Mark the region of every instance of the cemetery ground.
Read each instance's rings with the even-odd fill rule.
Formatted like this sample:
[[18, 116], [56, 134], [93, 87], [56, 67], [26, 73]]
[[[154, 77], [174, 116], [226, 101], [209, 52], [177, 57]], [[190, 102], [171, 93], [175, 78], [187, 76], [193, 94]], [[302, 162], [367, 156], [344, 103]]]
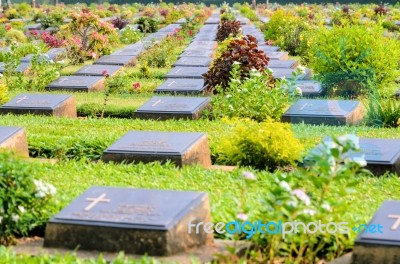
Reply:
[[[396, 263], [397, 254], [384, 247], [394, 241], [373, 242], [371, 252], [355, 244], [363, 224], [367, 224], [386, 200], [400, 200], [398, 142], [399, 138], [400, 104], [394, 98], [400, 58], [396, 19], [400, 19], [398, 7], [387, 11], [384, 6], [359, 5], [335, 7], [307, 6], [286, 6], [275, 9], [259, 6], [256, 12], [247, 5], [212, 7], [191, 4], [176, 6], [163, 3], [159, 5], [105, 5], [49, 7], [53, 11], [51, 27], [40, 13], [52, 12], [23, 6], [7, 10], [4, 20], [4, 50], [0, 54], [4, 69], [0, 87], [0, 128], [17, 126], [25, 129], [29, 158], [18, 156], [18, 148], [26, 148], [24, 139], [4, 145], [17, 153], [0, 152], [0, 245], [0, 263], [107, 263], [103, 256], [93, 252], [91, 260], [74, 256], [80, 245], [74, 245], [67, 255], [20, 252], [14, 244], [45, 240], [49, 244], [66, 243], [73, 236], [51, 241], [46, 224], [57, 230], [61, 212], [91, 188], [122, 187], [147, 189], [141, 197], [145, 205], [156, 200], [157, 210], [176, 205], [184, 206], [187, 200], [175, 198], [209, 194], [199, 212], [214, 223], [267, 221], [347, 222], [349, 233], [299, 233], [286, 236], [258, 233], [246, 239], [246, 233], [226, 234], [214, 233], [214, 240], [250, 242], [253, 246], [239, 256], [228, 247], [223, 254], [212, 256], [218, 263], [325, 263], [354, 250], [358, 264], [370, 255], [371, 263], [380, 263], [386, 254], [394, 257], [387, 263]], [[104, 233], [106, 240], [124, 241], [112, 236], [122, 221], [109, 219], [108, 226], [92, 224], [105, 216], [90, 214], [91, 209], [123, 198], [117, 191], [85, 199], [92, 202], [82, 211], [95, 218], [85, 223], [92, 235], [84, 236], [90, 243]], [[202, 238], [188, 239], [185, 224], [178, 235], [145, 248], [145, 253], [167, 247], [166, 251]], [[112, 263], [158, 263], [152, 255], [140, 254], [136, 260], [116, 251]], [[21, 17], [41, 17], [41, 26], [28, 26], [51, 31], [24, 31], [25, 21], [12, 21], [15, 12]], [[133, 250], [142, 250], [148, 229], [158, 218], [147, 217], [144, 225], [136, 227], [143, 236], [129, 244], [141, 244]], [[80, 29], [78, 25], [98, 30], [86, 36], [91, 45], [79, 39]], [[185, 148], [185, 154], [173, 148], [201, 135], [202, 139]], [[365, 145], [365, 138], [393, 139], [397, 141]], [[323, 86], [322, 90], [311, 88], [314, 98], [307, 98], [309, 80]], [[181, 155], [178, 162], [165, 161], [165, 153], [177, 156]], [[135, 212], [121, 214], [143, 215], [143, 205], [136, 205]], [[161, 86], [172, 87], [167, 94], [153, 92]], [[398, 205], [387, 203], [385, 208], [395, 215]], [[173, 192], [163, 200], [162, 191], [189, 191], [197, 193]], [[167, 132], [175, 135], [172, 146], [165, 136]], [[155, 131], [160, 132], [160, 140], [154, 140], [150, 134]], [[360, 149], [365, 156], [351, 156]], [[58, 51], [51, 48], [67, 49], [58, 57]], [[108, 232], [91, 231], [111, 227]], [[198, 132], [206, 134], [183, 134], [178, 132]], [[368, 36], [366, 27], [376, 30]], [[331, 41], [317, 42], [321, 36]], [[134, 195], [133, 188], [122, 191]], [[104, 243], [106, 249], [116, 243]], [[311, 39], [310, 32], [320, 34]], [[33, 94], [44, 97], [35, 100]], [[57, 106], [49, 106], [55, 99]]]

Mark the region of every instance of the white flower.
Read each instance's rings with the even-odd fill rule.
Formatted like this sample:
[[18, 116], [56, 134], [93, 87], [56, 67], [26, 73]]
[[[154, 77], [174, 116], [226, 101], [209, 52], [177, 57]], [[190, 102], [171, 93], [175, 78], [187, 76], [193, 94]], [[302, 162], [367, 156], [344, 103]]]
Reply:
[[252, 172], [246, 171], [242, 173], [243, 177], [247, 178], [245, 179], [253, 180], [257, 180], [257, 178]]
[[42, 198], [47, 196], [48, 195], [54, 195], [56, 192], [56, 188], [52, 185], [44, 182], [40, 180], [33, 180], [34, 184], [35, 184], [36, 190], [37, 192], [35, 196], [38, 198]]
[[311, 209], [306, 209], [302, 211], [303, 214], [307, 214], [312, 216], [316, 214], [316, 211]]
[[331, 208], [329, 204], [328, 203], [324, 203], [320, 206], [327, 211], [329, 211], [330, 213], [331, 209]]
[[336, 164], [336, 161], [334, 157], [333, 156], [329, 156], [329, 158], [327, 160], [330, 167], [330, 171], [333, 172], [334, 172]]
[[294, 195], [300, 200], [304, 202], [307, 206], [309, 206], [311, 202], [310, 203], [310, 199], [309, 197], [304, 191], [300, 189], [295, 189], [297, 190], [293, 190], [292, 193]]
[[285, 190], [289, 192], [291, 191], [291, 187], [289, 185], [286, 181], [281, 181], [280, 183], [280, 187]]
[[18, 222], [20, 218], [19, 215], [13, 214], [12, 213], [11, 219], [12, 217], [12, 222], [13, 220], [16, 224]]
[[343, 136], [338, 137], [338, 141], [342, 143], [342, 144], [346, 144], [347, 142], [351, 142], [351, 144], [355, 147], [353, 148], [359, 149], [360, 147], [359, 143], [359, 139], [356, 135], [352, 134], [348, 134]]
[[22, 212], [20, 213], [25, 213], [26, 211], [24, 207], [22, 206], [18, 206], [18, 209]]
[[235, 61], [234, 60], [233, 65], [241, 65], [241, 63], [237, 61]]
[[367, 161], [365, 159], [365, 155], [363, 155], [359, 157], [355, 157], [351, 158], [351, 162], [352, 161], [356, 163], [361, 167], [365, 167], [367, 165]]
[[247, 221], [248, 220], [248, 216], [246, 214], [240, 213], [237, 215], [237, 219], [244, 221]]
[[296, 201], [291, 200], [291, 201], [288, 202], [287, 205], [292, 207], [296, 207], [297, 205]]
[[54, 64], [54, 60], [49, 60], [50, 65], [51, 64]]
[[300, 73], [304, 73], [306, 68], [305, 67], [300, 65], [300, 66], [297, 67], [297, 68]]
[[296, 87], [295, 90], [295, 94], [301, 96], [302, 96], [302, 91], [300, 87]]

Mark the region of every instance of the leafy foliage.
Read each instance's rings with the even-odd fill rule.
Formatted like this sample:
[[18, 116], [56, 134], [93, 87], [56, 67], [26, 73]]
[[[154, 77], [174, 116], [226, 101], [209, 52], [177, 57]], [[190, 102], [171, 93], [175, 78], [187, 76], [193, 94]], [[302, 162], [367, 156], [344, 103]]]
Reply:
[[110, 46], [118, 41], [116, 30], [108, 23], [100, 21], [98, 16], [90, 12], [83, 12], [79, 13], [72, 13], [71, 16], [72, 21], [65, 27], [61, 29], [60, 35], [65, 37], [67, 43], [66, 46], [72, 63], [81, 63], [86, 60], [95, 58], [110, 53]]
[[[258, 219], [265, 219], [264, 222], [273, 221], [282, 224], [282, 234], [273, 234], [266, 232], [257, 236], [256, 243], [264, 246], [262, 250], [266, 256], [264, 263], [284, 257], [288, 263], [318, 263], [321, 259], [330, 260], [346, 252], [351, 246], [349, 237], [352, 226], [347, 226], [348, 223], [343, 221], [342, 215], [348, 211], [349, 197], [354, 187], [357, 183], [357, 175], [363, 174], [362, 168], [367, 163], [362, 159], [352, 159], [348, 157], [347, 153], [359, 150], [358, 138], [354, 135], [346, 135], [339, 137], [334, 137], [331, 141], [324, 143], [319, 151], [310, 154], [309, 159], [313, 161], [308, 168], [292, 173], [276, 173], [273, 177], [269, 193], [264, 199], [265, 205], [258, 215]], [[307, 230], [318, 230], [315, 232], [305, 232], [310, 222], [314, 223]], [[337, 228], [327, 228], [328, 223], [334, 223]], [[290, 231], [290, 226], [286, 226], [287, 223], [297, 226]]]
[[150, 17], [140, 17], [136, 22], [138, 25], [138, 29], [143, 33], [152, 33], [157, 32], [159, 23], [157, 20]]
[[247, 119], [237, 119], [233, 121], [233, 129], [222, 139], [218, 149], [221, 154], [218, 160], [225, 163], [234, 164], [238, 164], [242, 166], [251, 166], [257, 169], [267, 169], [271, 171], [283, 166], [292, 165], [299, 159], [303, 148], [299, 140], [295, 138], [289, 124], [285, 124], [268, 119], [260, 123]]
[[1, 79], [0, 84], [0, 104], [1, 104], [5, 103], [8, 99], [8, 89], [4, 82]]
[[116, 28], [120, 30], [126, 27], [129, 23], [129, 21], [127, 20], [125, 20], [120, 17], [116, 17], [111, 20], [111, 24], [112, 24], [114, 28]]
[[36, 229], [43, 229], [47, 220], [53, 212], [49, 206], [52, 202], [52, 198], [55, 193], [55, 188], [51, 185], [32, 178], [31, 173], [32, 167], [27, 163], [14, 157], [9, 153], [0, 152], [0, 207], [0, 244], [8, 244], [12, 243], [15, 236], [25, 236]]
[[231, 36], [235, 37], [240, 33], [241, 29], [241, 23], [240, 21], [230, 20], [223, 20], [219, 23], [217, 33], [217, 41], [220, 42], [226, 39]]
[[233, 64], [236, 62], [240, 63], [240, 74], [241, 80], [249, 76], [250, 70], [254, 69], [260, 72], [264, 72], [266, 66], [268, 66], [269, 59], [264, 52], [258, 49], [257, 41], [253, 36], [249, 35], [230, 41], [226, 49], [217, 59], [213, 61], [213, 64], [207, 73], [203, 75], [205, 80], [206, 90], [210, 93], [215, 92], [215, 88], [218, 84], [223, 88], [228, 85]]
[[263, 74], [255, 70], [251, 70], [249, 77], [242, 80], [240, 76], [240, 64], [235, 64], [231, 72], [231, 78], [227, 87], [223, 90], [219, 85], [217, 88], [217, 95], [212, 98], [212, 115], [215, 117], [230, 117], [249, 118], [258, 121], [262, 121], [271, 118], [279, 121], [289, 102], [289, 95], [285, 90], [279, 87], [274, 87], [272, 77], [265, 73]]
[[[340, 26], [335, 26], [331, 29], [320, 28], [314, 35], [313, 43], [310, 47], [308, 58], [310, 68], [316, 73], [320, 74], [323, 79], [334, 79], [338, 80], [325, 87], [328, 93], [334, 93], [334, 89], [341, 89], [341, 79], [344, 75], [355, 76], [354, 80], [359, 82], [362, 85], [355, 85], [353, 94], [357, 95], [363, 93], [362, 89], [373, 89], [376, 87], [381, 90], [388, 90], [393, 82], [398, 76], [397, 70], [400, 59], [400, 45], [397, 40], [383, 36], [383, 32], [381, 28], [376, 27], [368, 28], [364, 26], [352, 25], [344, 25]], [[332, 78], [335, 74], [339, 78]], [[364, 85], [372, 83], [376, 85]], [[348, 90], [346, 86], [342, 89]]]

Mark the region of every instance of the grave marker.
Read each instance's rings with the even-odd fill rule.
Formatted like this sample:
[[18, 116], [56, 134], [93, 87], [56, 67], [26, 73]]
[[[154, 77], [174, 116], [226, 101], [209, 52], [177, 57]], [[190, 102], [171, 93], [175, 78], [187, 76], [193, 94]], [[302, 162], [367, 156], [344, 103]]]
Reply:
[[362, 231], [357, 237], [353, 251], [351, 263], [354, 264], [374, 264], [378, 263], [393, 264], [399, 263], [400, 257], [400, 201], [390, 200], [392, 201], [385, 201], [381, 206], [367, 225], [362, 230], [352, 230], [355, 231]]
[[155, 96], [149, 100], [143, 105], [137, 109], [134, 113], [134, 118], [147, 119], [161, 120], [174, 119], [199, 119], [203, 110], [210, 107], [210, 98], [206, 97], [180, 97], [174, 96], [166, 97], [168, 96], [163, 97]]
[[296, 86], [300, 88], [304, 97], [315, 97], [320, 96], [322, 92], [322, 88], [321, 83], [311, 80], [299, 80], [297, 81], [296, 82]]
[[210, 222], [210, 211], [208, 195], [205, 193], [195, 192], [107, 187], [91, 187], [49, 221], [46, 226], [44, 245], [45, 247], [74, 249], [78, 247], [84, 250], [92, 250], [106, 252], [116, 252], [123, 251], [129, 254], [146, 254], [154, 256], [167, 256], [186, 251], [192, 248], [210, 244], [213, 240], [212, 236], [201, 231], [197, 235], [195, 230], [189, 233], [188, 228], [189, 223]]
[[174, 67], [171, 71], [166, 74], [165, 78], [186, 78], [199, 79], [203, 79], [203, 77], [202, 75], [208, 71], [208, 67], [186, 67], [180, 66], [178, 67]]
[[175, 78], [177, 79], [167, 79], [163, 84], [156, 88], [155, 92], [163, 93], [182, 94], [199, 94], [203, 92], [204, 88], [204, 80], [200, 79], [181, 79]]
[[111, 65], [131, 66], [132, 66], [136, 65], [137, 61], [136, 57], [134, 56], [114, 55], [106, 55], [101, 57], [96, 61], [92, 64]]
[[181, 56], [173, 65], [174, 67], [178, 66], [197, 67], [208, 67], [211, 65], [212, 59], [208, 57], [200, 56], [185, 57]]
[[119, 71], [124, 68], [122, 67], [124, 66], [114, 65], [105, 65], [96, 64], [92, 65], [88, 65], [84, 66], [74, 73], [73, 75], [92, 76], [103, 76], [104, 71], [106, 71], [109, 76], [114, 76]]
[[1, 148], [13, 151], [18, 154], [24, 157], [28, 157], [29, 155], [27, 140], [26, 132], [24, 128], [20, 127], [16, 127], [0, 126], [0, 148]]
[[23, 114], [28, 114], [41, 115], [61, 117], [68, 117], [73, 118], [77, 117], [75, 98], [71, 95], [51, 94], [20, 94], [13, 98], [8, 102], [0, 107], [0, 114], [8, 114], [10, 113], [18, 115]]
[[87, 92], [92, 91], [96, 91], [103, 90], [105, 86], [104, 81], [105, 83], [105, 78], [101, 76], [61, 76], [60, 78], [54, 81], [47, 86], [46, 85], [46, 89], [51, 91], [56, 90], [79, 91]]
[[295, 103], [283, 114], [282, 119], [283, 122], [296, 123], [316, 124], [317, 125], [323, 124], [328, 125], [345, 125], [356, 124], [362, 121], [364, 109], [362, 105], [359, 101], [347, 100], [328, 100], [306, 99], [300, 99]]

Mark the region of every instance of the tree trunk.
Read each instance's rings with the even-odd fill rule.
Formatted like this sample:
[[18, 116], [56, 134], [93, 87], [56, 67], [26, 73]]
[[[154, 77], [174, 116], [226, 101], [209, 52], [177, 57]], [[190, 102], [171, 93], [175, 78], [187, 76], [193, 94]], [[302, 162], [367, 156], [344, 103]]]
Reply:
[[252, 9], [256, 9], [256, 0], [252, 0], [252, 6], [251, 4], [252, 8]]
[[54, 6], [57, 6], [58, 4], [58, 0], [54, 0]]
[[36, 8], [36, 0], [31, 0], [31, 6], [32, 8]]

